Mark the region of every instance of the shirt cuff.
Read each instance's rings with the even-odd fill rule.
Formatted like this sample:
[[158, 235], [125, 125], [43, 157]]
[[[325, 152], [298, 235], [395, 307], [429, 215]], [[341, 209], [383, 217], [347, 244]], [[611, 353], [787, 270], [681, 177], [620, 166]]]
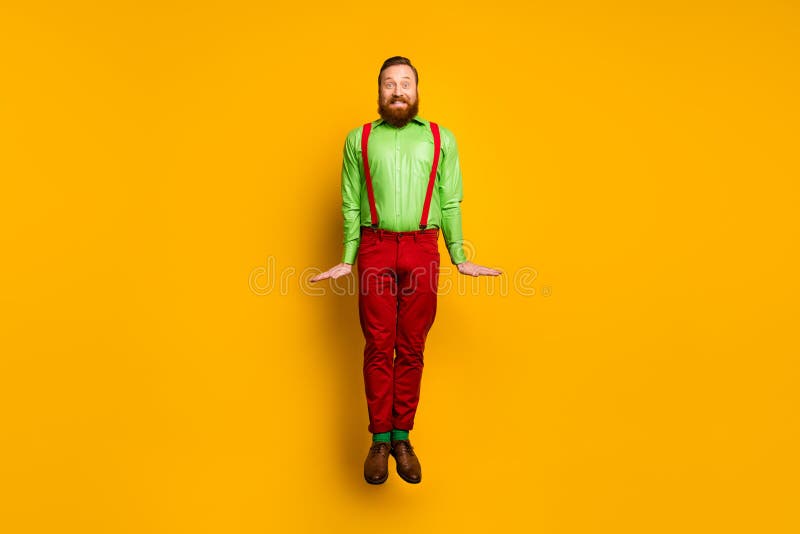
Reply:
[[460, 243], [454, 243], [449, 246], [448, 249], [452, 264], [456, 265], [463, 262], [467, 261], [466, 256], [463, 250], [462, 244]]
[[356, 259], [360, 241], [360, 238], [352, 241], [345, 243], [342, 258], [342, 262], [349, 264], [354, 264]]

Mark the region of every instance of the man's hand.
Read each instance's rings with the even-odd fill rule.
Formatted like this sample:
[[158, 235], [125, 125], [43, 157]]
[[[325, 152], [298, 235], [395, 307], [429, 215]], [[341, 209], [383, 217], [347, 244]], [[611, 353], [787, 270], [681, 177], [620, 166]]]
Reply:
[[316, 282], [321, 280], [330, 278], [335, 279], [342, 276], [350, 274], [352, 270], [352, 265], [345, 263], [340, 263], [327, 271], [319, 274], [311, 279], [310, 282]]
[[483, 266], [467, 261], [457, 264], [458, 271], [462, 274], [476, 277], [481, 275], [488, 276], [496, 276], [500, 275], [502, 271]]

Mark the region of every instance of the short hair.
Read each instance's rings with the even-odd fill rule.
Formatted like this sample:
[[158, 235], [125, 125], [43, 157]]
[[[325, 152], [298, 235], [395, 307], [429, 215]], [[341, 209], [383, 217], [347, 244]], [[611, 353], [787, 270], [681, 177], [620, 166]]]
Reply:
[[382, 72], [386, 69], [391, 66], [398, 65], [406, 65], [410, 67], [414, 73], [416, 86], [418, 83], [418, 74], [416, 69], [408, 58], [401, 56], [393, 56], [384, 61], [379, 72], [378, 79], [378, 85], [380, 88], [381, 82], [381, 78]]

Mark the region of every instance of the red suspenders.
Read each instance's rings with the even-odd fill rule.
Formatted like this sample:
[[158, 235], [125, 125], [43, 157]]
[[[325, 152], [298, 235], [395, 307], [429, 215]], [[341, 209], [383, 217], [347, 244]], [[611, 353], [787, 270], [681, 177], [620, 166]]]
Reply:
[[428, 214], [437, 171], [441, 143], [438, 125], [430, 121], [430, 125], [434, 140], [434, 151], [432, 167], [427, 190], [425, 201], [420, 222], [420, 229], [423, 230], [427, 227]]
[[371, 123], [366, 123], [363, 127], [361, 140], [362, 158], [366, 182], [369, 203], [371, 215], [371, 225], [374, 229], [378, 227], [378, 219], [373, 190], [368, 160], [368, 140], [371, 129]]
[[[434, 140], [434, 153], [432, 166], [420, 223], [421, 230], [426, 228], [430, 204], [432, 196], [438, 165], [441, 144], [439, 128], [435, 122], [429, 122]], [[374, 197], [374, 193], [368, 160], [368, 141], [371, 129], [371, 122], [363, 125], [361, 141], [362, 156], [371, 216], [371, 225], [374, 229], [378, 227], [378, 217]]]

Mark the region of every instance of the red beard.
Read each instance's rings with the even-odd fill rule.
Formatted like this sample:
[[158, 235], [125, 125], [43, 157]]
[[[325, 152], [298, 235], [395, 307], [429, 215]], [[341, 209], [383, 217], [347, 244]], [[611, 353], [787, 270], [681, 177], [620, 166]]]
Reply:
[[[418, 113], [419, 97], [411, 104], [404, 96], [390, 100], [385, 107], [379, 98], [378, 112], [383, 120], [392, 126], [399, 128], [403, 127], [415, 117]], [[403, 101], [409, 104], [406, 108], [392, 108], [391, 103], [396, 101]]]

